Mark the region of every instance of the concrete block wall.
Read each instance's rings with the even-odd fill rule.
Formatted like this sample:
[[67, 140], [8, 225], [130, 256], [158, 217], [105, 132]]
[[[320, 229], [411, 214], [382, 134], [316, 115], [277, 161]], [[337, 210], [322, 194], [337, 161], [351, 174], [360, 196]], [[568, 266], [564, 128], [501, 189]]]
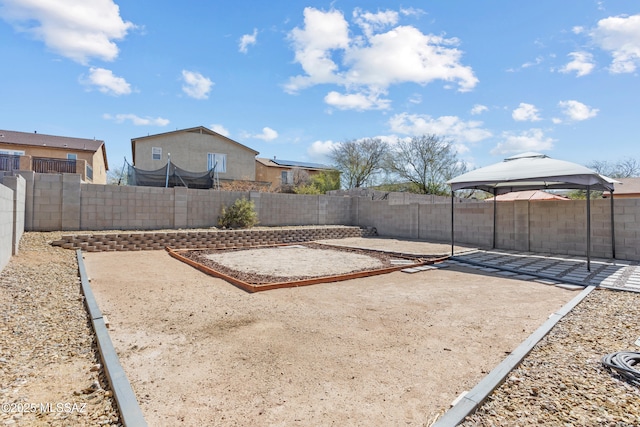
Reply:
[[[515, 207], [514, 203], [508, 202], [496, 203], [496, 221], [497, 225], [496, 230], [496, 247], [499, 248], [509, 250], [514, 250], [516, 246], [516, 242], [515, 238], [516, 234], [515, 215]], [[493, 215], [493, 203], [489, 203], [492, 205], [490, 215]]]
[[9, 261], [13, 253], [13, 233], [14, 211], [14, 192], [9, 188], [3, 185], [0, 185], [0, 271], [4, 268]]
[[[443, 241], [451, 241], [451, 201], [431, 204], [411, 203], [404, 206], [387, 200], [377, 201], [360, 198], [357, 203], [356, 225], [375, 227], [379, 235], [407, 238]], [[493, 232], [492, 206], [485, 202], [464, 202], [456, 201], [454, 215], [456, 242], [484, 246], [491, 245]]]
[[451, 237], [451, 202], [449, 200], [438, 203], [430, 204], [421, 204], [418, 206], [419, 212], [419, 220], [418, 239], [438, 241], [450, 241]]
[[34, 201], [34, 188], [35, 172], [31, 171], [21, 171], [23, 170], [17, 172], [17, 175], [22, 177], [25, 181], [25, 186], [24, 190], [25, 194], [24, 209], [24, 230], [33, 230], [33, 223], [34, 209], [33, 205]]
[[[167, 191], [161, 188], [147, 187], [137, 187], [106, 185], [81, 184], [80, 219], [75, 227], [65, 228], [65, 230], [83, 230], [134, 229], [161, 229], [186, 227], [186, 223], [176, 225], [175, 190]], [[184, 220], [186, 209], [186, 203], [183, 199], [183, 216], [179, 218]]]
[[[402, 204], [398, 198], [391, 201], [339, 195], [302, 195], [252, 192], [228, 192], [212, 190], [173, 189], [81, 184], [76, 175], [26, 174], [20, 173], [25, 179], [24, 229], [37, 231], [130, 229], [147, 230], [215, 227], [222, 205], [230, 206], [236, 199], [244, 197], [254, 201], [261, 226], [320, 225], [334, 224], [375, 227], [381, 236], [449, 241], [451, 236], [451, 200], [434, 203], [415, 203], [411, 196], [410, 203]], [[583, 256], [586, 252], [586, 201], [518, 201], [497, 203], [496, 248]], [[493, 203], [481, 201], [455, 201], [455, 242], [482, 247], [491, 247], [493, 243]], [[617, 199], [615, 205], [616, 256], [621, 259], [640, 260], [640, 199]], [[597, 257], [611, 257], [611, 237], [610, 205], [608, 200], [593, 200], [592, 205], [592, 256]]]
[[321, 221], [321, 225], [326, 224], [357, 225], [352, 220], [352, 201], [350, 197], [334, 196], [318, 196], [319, 200], [319, 217]]
[[30, 230], [41, 231], [62, 230], [62, 179], [63, 175], [55, 174], [35, 174], [33, 182], [33, 192], [32, 217]]
[[13, 203], [12, 207], [13, 215], [11, 227], [12, 229], [11, 250], [11, 254], [14, 255], [18, 254], [20, 241], [25, 229], [25, 204], [26, 196], [25, 179], [18, 175], [16, 176], [7, 176], [2, 178], [1, 183], [12, 191]]
[[302, 225], [319, 224], [319, 196], [315, 195], [306, 195], [271, 193], [252, 193], [252, 199], [259, 208], [258, 212], [260, 221], [260, 225], [269, 226], [292, 225]]
[[491, 247], [493, 240], [493, 207], [492, 203], [480, 201], [475, 202], [455, 203], [454, 211], [455, 227], [455, 236], [456, 242], [474, 245], [481, 247]]
[[198, 228], [216, 226], [218, 218], [221, 212], [222, 206], [229, 207], [235, 200], [240, 198], [251, 199], [249, 192], [232, 192], [208, 190], [188, 190], [188, 216], [186, 228]]
[[407, 204], [414, 203], [423, 204], [446, 203], [450, 203], [450, 197], [446, 196], [429, 195], [408, 193], [400, 192], [393, 192], [388, 194], [388, 199], [390, 204]]
[[[586, 201], [574, 200], [570, 201], [530, 203], [530, 251], [574, 255], [584, 255], [586, 251], [586, 233], [587, 229], [586, 210]], [[592, 253], [593, 256], [605, 256], [605, 253]], [[595, 230], [592, 223], [592, 230]]]
[[614, 207], [616, 219], [615, 226], [616, 256], [621, 259], [636, 260], [640, 260], [640, 199], [637, 198], [633, 199], [615, 199]]

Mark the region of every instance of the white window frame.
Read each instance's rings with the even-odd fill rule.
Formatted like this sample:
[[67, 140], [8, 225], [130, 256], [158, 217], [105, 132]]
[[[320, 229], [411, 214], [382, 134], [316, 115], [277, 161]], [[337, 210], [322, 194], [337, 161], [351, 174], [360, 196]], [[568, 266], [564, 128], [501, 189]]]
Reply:
[[25, 151], [15, 150], [0, 150], [0, 154], [18, 156], [23, 156], [25, 155]]
[[289, 170], [287, 171], [281, 171], [281, 177], [282, 185], [292, 185], [293, 183], [293, 171]]
[[219, 173], [226, 173], [227, 161], [227, 155], [220, 153], [207, 153], [207, 170], [212, 170], [217, 161], [217, 166], [215, 171]]
[[152, 155], [152, 160], [161, 160], [162, 158], [162, 148], [160, 147], [152, 147], [151, 153]]
[[67, 153], [67, 160], [72, 160], [76, 161], [77, 159], [77, 154], [73, 153]]

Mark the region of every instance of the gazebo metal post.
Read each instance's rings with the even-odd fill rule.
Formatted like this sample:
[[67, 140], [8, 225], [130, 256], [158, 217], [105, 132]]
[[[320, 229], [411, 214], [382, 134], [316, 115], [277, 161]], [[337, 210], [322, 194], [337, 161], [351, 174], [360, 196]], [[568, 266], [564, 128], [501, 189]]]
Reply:
[[610, 193], [611, 223], [611, 236], [612, 254], [612, 258], [615, 259], [616, 257], [615, 236], [615, 231], [614, 210], [614, 199], [613, 194], [614, 190], [612, 189], [611, 188]]
[[452, 188], [451, 193], [451, 256], [455, 255], [454, 254], [454, 191]]
[[590, 265], [591, 240], [591, 226], [590, 203], [590, 185], [587, 185], [586, 189], [587, 207], [587, 214], [586, 212], [587, 218], [587, 270], [591, 272]]
[[494, 187], [493, 192], [493, 243], [492, 248], [494, 249], [496, 248], [497, 234], [497, 230], [496, 226], [497, 222], [497, 188]]

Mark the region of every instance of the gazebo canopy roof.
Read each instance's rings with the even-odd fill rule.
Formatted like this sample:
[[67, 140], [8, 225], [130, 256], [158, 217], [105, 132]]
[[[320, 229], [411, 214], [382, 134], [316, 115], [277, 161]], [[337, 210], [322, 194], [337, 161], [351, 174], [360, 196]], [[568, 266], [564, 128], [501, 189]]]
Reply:
[[480, 189], [491, 193], [502, 194], [514, 191], [542, 189], [583, 189], [588, 187], [592, 190], [605, 191], [613, 190], [614, 184], [618, 182], [581, 165], [565, 161], [553, 159], [544, 154], [529, 152], [507, 158], [502, 162], [498, 163], [466, 173], [448, 181], [453, 191], [463, 189]]

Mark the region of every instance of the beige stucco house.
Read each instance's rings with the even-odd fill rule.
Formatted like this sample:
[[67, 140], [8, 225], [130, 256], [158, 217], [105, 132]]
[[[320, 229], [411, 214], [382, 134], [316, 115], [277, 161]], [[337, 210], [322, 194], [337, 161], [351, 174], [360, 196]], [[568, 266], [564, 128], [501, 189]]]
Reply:
[[273, 188], [277, 188], [284, 189], [288, 186], [293, 186], [297, 184], [297, 173], [305, 174], [310, 177], [320, 172], [334, 170], [331, 167], [321, 164], [278, 159], [255, 158], [256, 181], [270, 182]]
[[[628, 178], [617, 178], [615, 179], [621, 183], [619, 184], [615, 184], [613, 195], [614, 199], [629, 198], [640, 198], [640, 177], [630, 177]], [[603, 192], [603, 197], [606, 198], [610, 197], [610, 192]]]
[[161, 169], [166, 166], [169, 159], [176, 166], [189, 172], [203, 172], [215, 170], [220, 181], [239, 180], [255, 181], [255, 156], [260, 153], [252, 149], [205, 127], [201, 126], [192, 128], [131, 139], [133, 161], [136, 168], [149, 171]]
[[30, 133], [4, 130], [0, 130], [0, 171], [9, 172], [15, 170], [33, 171], [37, 173], [76, 173], [80, 175], [83, 182], [99, 184], [106, 184], [108, 165], [104, 141], [93, 139], [88, 139], [49, 135], [37, 133]]

